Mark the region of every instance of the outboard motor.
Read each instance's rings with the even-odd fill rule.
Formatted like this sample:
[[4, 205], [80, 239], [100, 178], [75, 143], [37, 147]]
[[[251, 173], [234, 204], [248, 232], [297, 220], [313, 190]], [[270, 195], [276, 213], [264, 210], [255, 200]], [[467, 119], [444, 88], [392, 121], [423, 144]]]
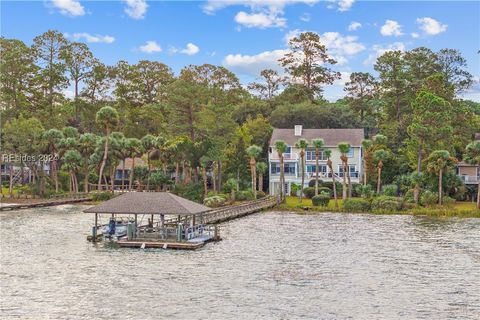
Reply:
[[109, 233], [110, 235], [114, 235], [115, 233], [116, 223], [114, 219], [112, 218], [111, 217], [109, 224]]

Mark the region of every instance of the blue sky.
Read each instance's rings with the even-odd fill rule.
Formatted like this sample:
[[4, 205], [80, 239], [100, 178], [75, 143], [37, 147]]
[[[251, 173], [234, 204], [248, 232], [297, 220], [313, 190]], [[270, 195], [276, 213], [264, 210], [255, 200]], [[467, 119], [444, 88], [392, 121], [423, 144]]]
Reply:
[[1, 1], [1, 35], [7, 38], [16, 38], [30, 44], [33, 38], [49, 29], [55, 29], [66, 34], [69, 39], [88, 43], [95, 56], [107, 64], [113, 64], [120, 60], [126, 60], [132, 63], [145, 59], [160, 61], [172, 67], [176, 73], [185, 65], [209, 63], [225, 66], [237, 74], [243, 83], [251, 82], [263, 68], [275, 68], [281, 71], [276, 62], [285, 52], [287, 38], [305, 30], [318, 32], [331, 53], [339, 63], [333, 68], [342, 72], [342, 79], [326, 88], [325, 95], [329, 100], [335, 100], [343, 95], [343, 85], [352, 71], [366, 71], [374, 73], [372, 64], [377, 56], [389, 49], [409, 50], [423, 45], [435, 51], [445, 47], [459, 49], [468, 62], [469, 70], [478, 82], [470, 91], [464, 93], [465, 97], [480, 102], [480, 54], [476, 54], [480, 47], [480, 1], [422, 1], [365, 1], [343, 0], [338, 1], [290, 0], [171, 1], [166, 2], [137, 0], [115, 1], [55, 0], [51, 1]]

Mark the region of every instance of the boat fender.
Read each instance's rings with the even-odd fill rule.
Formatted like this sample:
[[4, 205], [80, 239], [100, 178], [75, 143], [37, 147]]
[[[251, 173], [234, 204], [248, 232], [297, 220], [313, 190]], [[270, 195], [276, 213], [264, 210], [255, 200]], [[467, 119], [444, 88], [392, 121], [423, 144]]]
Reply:
[[147, 244], [143, 243], [142, 242], [141, 249], [145, 249], [146, 245]]

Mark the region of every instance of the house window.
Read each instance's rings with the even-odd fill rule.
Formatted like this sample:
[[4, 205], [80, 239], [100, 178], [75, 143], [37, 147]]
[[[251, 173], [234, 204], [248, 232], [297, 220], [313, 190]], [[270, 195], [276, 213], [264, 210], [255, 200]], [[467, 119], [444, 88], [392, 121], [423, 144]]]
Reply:
[[[351, 177], [358, 177], [358, 173], [356, 169], [356, 165], [348, 165], [349, 169], [350, 178]], [[339, 165], [338, 168], [338, 172], [340, 177], [343, 177], [343, 165]]]
[[[315, 152], [316, 153], [314, 148], [309, 148], [307, 149], [306, 150], [306, 160], [309, 161], [315, 161], [316, 156]], [[319, 160], [327, 160], [325, 154], [323, 150], [320, 150]]]
[[354, 156], [354, 149], [352, 148], [351, 147], [348, 153], [347, 152], [347, 157], [349, 158], [353, 158]]
[[[295, 163], [284, 163], [284, 173], [290, 175], [295, 174]], [[280, 174], [280, 163], [271, 163], [271, 171], [270, 169], [271, 174]]]
[[[314, 165], [307, 165], [306, 168], [306, 172], [312, 175], [315, 175], [316, 173], [316, 166]], [[326, 174], [327, 170], [327, 166], [323, 164], [319, 164], [319, 169], [318, 167], [319, 175]]]

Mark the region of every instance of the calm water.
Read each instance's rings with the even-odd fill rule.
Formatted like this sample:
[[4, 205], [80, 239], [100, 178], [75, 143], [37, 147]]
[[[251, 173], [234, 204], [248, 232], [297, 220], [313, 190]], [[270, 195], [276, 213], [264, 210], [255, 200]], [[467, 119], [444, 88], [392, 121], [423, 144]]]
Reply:
[[1, 247], [1, 319], [314, 319], [480, 319], [480, 219], [431, 219], [406, 216], [384, 216], [337, 214], [300, 215], [272, 212], [253, 215], [222, 225], [222, 241], [193, 252], [162, 250], [116, 249], [100, 244], [94, 245], [84, 240], [93, 222], [92, 215], [81, 213], [82, 206], [63, 206], [0, 214]]

